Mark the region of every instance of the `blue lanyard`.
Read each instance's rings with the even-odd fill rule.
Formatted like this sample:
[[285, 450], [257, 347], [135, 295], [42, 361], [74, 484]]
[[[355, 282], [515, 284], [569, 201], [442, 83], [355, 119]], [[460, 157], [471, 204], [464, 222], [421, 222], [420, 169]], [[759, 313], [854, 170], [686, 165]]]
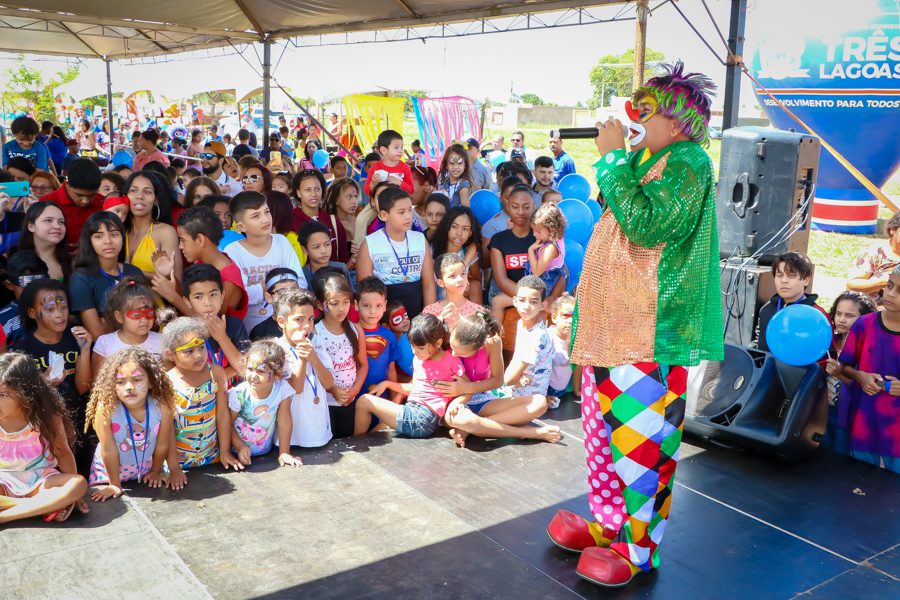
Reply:
[[[783, 299], [779, 296], [777, 303], [776, 313], [782, 309], [783, 305]], [[791, 305], [801, 302], [806, 299], [806, 297], [805, 292], [801, 297], [800, 299], [799, 299], [794, 303]]]
[[111, 286], [115, 287], [118, 281], [121, 280], [123, 273], [123, 267], [120, 267], [118, 263], [116, 265], [118, 272], [117, 279], [113, 279], [102, 267], [99, 269], [101, 274], [104, 276], [111, 285]]
[[129, 410], [125, 406], [125, 414], [133, 452], [139, 476], [139, 480], [142, 475], [140, 475], [143, 469], [144, 460], [147, 448], [149, 444], [150, 427], [150, 423], [149, 396], [145, 402], [145, 436], [140, 461], [139, 463], [136, 448], [136, 444], [134, 438], [131, 418]]
[[394, 247], [393, 242], [387, 233], [385, 227], [382, 231], [390, 246], [403, 276], [404, 283], [408, 281], [408, 276], [410, 252], [408, 237], [408, 232], [405, 233], [406, 251], [406, 264], [404, 265], [400, 260], [398, 253]]
[[[318, 399], [318, 387], [317, 378], [314, 376], [311, 380], [308, 373], [304, 374], [306, 381], [312, 388], [314, 397]], [[307, 369], [311, 368], [309, 364], [307, 364]]]

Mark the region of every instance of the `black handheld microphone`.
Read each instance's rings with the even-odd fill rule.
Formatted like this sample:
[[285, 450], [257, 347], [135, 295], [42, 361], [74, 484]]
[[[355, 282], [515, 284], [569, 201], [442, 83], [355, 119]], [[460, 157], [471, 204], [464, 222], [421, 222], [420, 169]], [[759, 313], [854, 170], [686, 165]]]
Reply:
[[550, 131], [550, 138], [569, 139], [591, 139], [596, 138], [599, 134], [599, 130], [595, 127], [582, 127], [578, 128], [566, 128], [554, 129]]
[[[578, 128], [562, 128], [550, 130], [550, 138], [569, 139], [591, 139], [596, 138], [599, 134], [599, 130], [595, 127], [582, 127]], [[627, 126], [623, 124], [623, 135], [627, 136], [629, 132]]]

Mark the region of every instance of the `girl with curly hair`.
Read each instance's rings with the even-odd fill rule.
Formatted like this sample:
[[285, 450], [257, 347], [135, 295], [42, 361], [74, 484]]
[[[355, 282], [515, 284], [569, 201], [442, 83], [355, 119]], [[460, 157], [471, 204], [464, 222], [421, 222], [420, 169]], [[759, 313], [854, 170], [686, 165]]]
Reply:
[[[118, 351], [107, 358], [95, 379], [87, 409], [85, 430], [91, 422], [99, 440], [91, 466], [89, 480], [90, 486], [100, 486], [90, 497], [98, 502], [121, 496], [123, 492], [122, 483], [143, 478], [152, 489], [164, 486], [162, 467], [170, 448], [174, 443], [174, 390], [171, 382], [159, 363], [152, 355], [142, 348], [131, 346]], [[173, 489], [180, 489], [181, 483], [173, 480], [169, 482]]]
[[0, 525], [16, 520], [43, 515], [45, 521], [65, 521], [87, 490], [87, 482], [77, 473], [75, 461], [70, 445], [75, 439], [74, 430], [61, 397], [41, 375], [33, 358], [23, 353], [10, 352], [0, 355]]
[[[565, 275], [565, 247], [563, 238], [567, 224], [566, 219], [562, 212], [556, 205], [548, 203], [539, 207], [532, 217], [532, 229], [536, 240], [528, 249], [528, 261], [525, 273], [537, 276], [544, 282], [549, 293], [556, 285], [560, 277]], [[503, 292], [495, 296], [491, 302], [491, 310], [495, 319], [502, 323], [505, 310], [513, 305], [513, 298]]]

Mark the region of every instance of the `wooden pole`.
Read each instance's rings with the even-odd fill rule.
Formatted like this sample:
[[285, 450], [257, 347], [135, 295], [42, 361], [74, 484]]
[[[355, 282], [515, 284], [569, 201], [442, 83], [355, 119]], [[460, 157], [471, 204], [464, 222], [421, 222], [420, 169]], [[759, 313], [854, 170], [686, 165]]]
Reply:
[[639, 88], [644, 82], [646, 40], [647, 20], [649, 12], [649, 0], [637, 0], [636, 13], [635, 45], [633, 79], [633, 90]]

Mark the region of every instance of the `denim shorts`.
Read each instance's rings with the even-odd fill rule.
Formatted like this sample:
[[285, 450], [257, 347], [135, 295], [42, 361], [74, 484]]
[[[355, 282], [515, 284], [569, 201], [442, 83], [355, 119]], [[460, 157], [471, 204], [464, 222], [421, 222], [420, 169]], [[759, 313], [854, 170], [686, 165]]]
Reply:
[[396, 419], [396, 430], [398, 434], [412, 438], [424, 438], [428, 437], [434, 433], [440, 423], [441, 418], [426, 406], [415, 402], [409, 402], [401, 406], [401, 407]]

